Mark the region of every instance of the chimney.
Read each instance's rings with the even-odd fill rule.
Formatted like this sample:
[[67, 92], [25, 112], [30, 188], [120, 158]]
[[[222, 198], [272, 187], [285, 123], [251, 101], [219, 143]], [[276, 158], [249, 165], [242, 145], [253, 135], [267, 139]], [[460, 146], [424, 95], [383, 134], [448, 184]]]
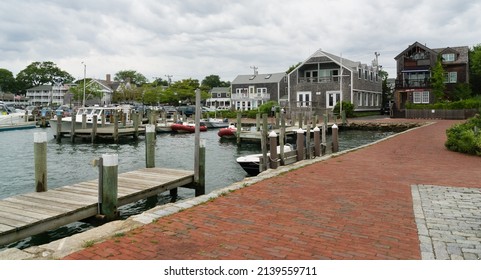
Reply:
[[106, 79], [107, 83], [111, 83], [111, 75], [110, 74], [106, 74]]

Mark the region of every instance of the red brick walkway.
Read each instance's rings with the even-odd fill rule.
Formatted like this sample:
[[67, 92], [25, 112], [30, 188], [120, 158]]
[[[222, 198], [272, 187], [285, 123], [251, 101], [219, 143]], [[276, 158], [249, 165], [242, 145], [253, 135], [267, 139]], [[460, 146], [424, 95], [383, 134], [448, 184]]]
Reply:
[[127, 233], [121, 237], [115, 237], [70, 255], [64, 259], [265, 259], [273, 260], [284, 259], [420, 259], [419, 241], [412, 207], [411, 184], [430, 184], [463, 187], [480, 187], [481, 177], [481, 158], [447, 151], [444, 147], [445, 130], [456, 122], [452, 121], [437, 121], [435, 124], [414, 130], [374, 145], [301, 168], [241, 189], [214, 200], [166, 217]]

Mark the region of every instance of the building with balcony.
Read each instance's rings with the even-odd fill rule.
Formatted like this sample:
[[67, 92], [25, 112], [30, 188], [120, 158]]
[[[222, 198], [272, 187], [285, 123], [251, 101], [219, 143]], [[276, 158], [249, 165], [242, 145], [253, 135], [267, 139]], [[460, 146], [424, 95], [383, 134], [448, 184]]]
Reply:
[[451, 47], [430, 49], [425, 45], [415, 42], [395, 57], [397, 68], [397, 72], [394, 95], [394, 104], [395, 114], [402, 117], [405, 107], [407, 103], [422, 104], [435, 103], [435, 97], [432, 91], [431, 80], [433, 68], [436, 64], [438, 57], [442, 58], [442, 64], [445, 72], [446, 96], [450, 97], [458, 84], [469, 83], [469, 61], [468, 57], [469, 51], [469, 47], [465, 46], [461, 47]]
[[40, 106], [59, 106], [64, 104], [64, 99], [65, 95], [68, 91], [70, 85], [41, 85], [26, 90], [26, 96], [29, 101], [29, 104]]
[[285, 73], [261, 74], [256, 72], [252, 75], [238, 75], [231, 83], [231, 98], [234, 109], [242, 111], [256, 109], [263, 104], [269, 101], [274, 101], [284, 107], [283, 103], [287, 102], [287, 77]]
[[288, 96], [289, 101], [287, 110], [293, 112], [304, 111], [319, 115], [327, 114], [331, 113], [335, 105], [342, 100], [354, 104], [354, 111], [379, 111], [382, 105], [382, 83], [379, 73], [380, 67], [377, 66], [377, 57], [370, 65], [357, 62], [319, 50], [318, 50], [299, 65], [288, 74], [289, 85]]
[[231, 91], [230, 87], [213, 87], [209, 92], [210, 96], [206, 101], [205, 106], [210, 108], [215, 109], [219, 107], [226, 108], [230, 108], [231, 106]]

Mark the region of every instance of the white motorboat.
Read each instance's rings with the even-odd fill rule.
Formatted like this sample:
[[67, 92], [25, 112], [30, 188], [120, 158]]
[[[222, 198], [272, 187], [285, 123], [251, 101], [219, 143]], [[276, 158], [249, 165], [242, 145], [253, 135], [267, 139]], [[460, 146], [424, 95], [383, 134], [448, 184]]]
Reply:
[[[130, 108], [129, 106], [92, 106], [86, 107], [79, 108], [75, 115], [71, 116], [62, 117], [62, 131], [69, 131], [73, 122], [75, 125], [75, 129], [81, 129], [83, 122], [83, 115], [86, 114], [86, 128], [91, 128], [93, 123], [93, 119], [96, 114], [97, 118], [97, 125], [100, 126], [103, 124], [105, 126], [109, 126], [113, 125], [112, 120], [115, 113], [125, 114], [127, 119], [125, 120], [127, 124], [131, 125], [132, 124]], [[50, 126], [56, 132], [58, 123], [57, 114], [49, 120]], [[120, 114], [119, 116], [119, 122], [120, 120]]]
[[170, 126], [175, 123], [173, 119], [169, 118], [165, 119], [161, 119], [157, 120], [156, 127], [156, 132], [163, 133], [167, 133], [172, 132], [172, 127]]
[[3, 126], [10, 126], [19, 124], [25, 122], [25, 112], [19, 111], [17, 111], [8, 107], [5, 103], [1, 102], [0, 103], [0, 125]]
[[224, 128], [229, 126], [229, 120], [226, 118], [222, 119], [216, 118], [208, 118], [208, 119], [204, 121], [207, 127], [210, 128]]
[[[255, 176], [259, 174], [259, 170], [260, 158], [264, 155], [260, 154], [251, 154], [253, 155], [242, 156], [237, 158], [236, 160], [239, 165], [251, 176]], [[290, 145], [284, 145], [284, 152], [288, 152], [292, 151], [292, 146]], [[277, 146], [277, 151], [279, 155], [280, 152], [280, 146]], [[267, 153], [268, 158], [270, 154], [271, 153]]]

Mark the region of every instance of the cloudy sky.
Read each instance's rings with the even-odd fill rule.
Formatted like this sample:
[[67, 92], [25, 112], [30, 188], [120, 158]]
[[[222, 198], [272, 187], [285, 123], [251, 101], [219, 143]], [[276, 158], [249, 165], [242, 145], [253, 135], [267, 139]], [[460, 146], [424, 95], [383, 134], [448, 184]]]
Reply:
[[380, 53], [379, 62], [391, 77], [395, 76], [395, 56], [416, 41], [433, 48], [452, 46], [472, 46], [481, 44], [481, 0], [367, 0], [363, 1], [351, 0], [238, 0], [170, 1], [158, 0], [1, 0], [0, 5], [0, 67], [9, 70], [15, 75], [31, 63], [37, 61], [50, 61], [77, 78], [83, 78], [84, 62], [86, 66], [87, 77], [104, 78], [106, 74], [114, 74], [121, 70], [135, 70], [151, 81], [157, 76], [165, 80], [169, 74], [173, 81], [191, 78], [200, 80], [209, 75], [219, 75], [222, 81], [232, 81], [238, 74], [249, 74], [253, 72], [252, 66], [258, 67], [259, 73], [285, 72], [290, 66], [303, 61], [319, 49], [356, 61], [370, 63], [374, 58], [374, 52]]

